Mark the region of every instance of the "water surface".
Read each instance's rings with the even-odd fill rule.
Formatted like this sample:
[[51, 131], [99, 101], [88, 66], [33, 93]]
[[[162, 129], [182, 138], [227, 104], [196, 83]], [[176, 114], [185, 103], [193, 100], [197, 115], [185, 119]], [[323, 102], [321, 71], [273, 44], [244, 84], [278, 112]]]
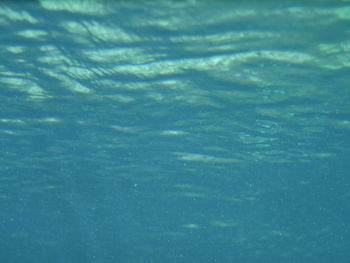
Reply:
[[153, 262], [347, 262], [349, 255], [349, 168], [350, 94], [349, 83], [350, 48], [349, 44], [350, 6], [346, 1], [330, 2], [304, 2], [201, 1], [50, 1], [19, 3], [4, 2], [0, 6], [0, 200], [1, 262]]

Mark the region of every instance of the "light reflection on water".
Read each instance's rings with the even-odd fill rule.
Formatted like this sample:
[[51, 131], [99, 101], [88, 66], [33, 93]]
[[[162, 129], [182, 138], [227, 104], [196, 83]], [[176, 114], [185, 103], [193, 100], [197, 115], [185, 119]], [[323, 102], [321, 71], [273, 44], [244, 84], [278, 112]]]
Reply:
[[[344, 73], [349, 63], [346, 31], [337, 27], [348, 22], [347, 7], [297, 4], [256, 5], [247, 3], [202, 4], [194, 1], [145, 3], [125, 2], [41, 1], [20, 5], [7, 3], [0, 7], [2, 36], [0, 42], [2, 52], [0, 104], [1, 182], [0, 200], [7, 218], [3, 227], [7, 251], [3, 261], [12, 262], [17, 249], [24, 251], [22, 261], [33, 262], [30, 258], [44, 259], [50, 253], [75, 262], [93, 259], [97, 262], [145, 262], [212, 261], [230, 262], [273, 258], [276, 262], [289, 259], [300, 262], [318, 261], [325, 245], [339, 251], [348, 237], [337, 230], [343, 218], [332, 201], [342, 204], [347, 195], [339, 185], [346, 185], [342, 177], [344, 164], [336, 163], [348, 154], [349, 110], [348, 74]], [[339, 234], [339, 242], [323, 241], [332, 239], [332, 230]], [[48, 253], [36, 250], [46, 246]]]

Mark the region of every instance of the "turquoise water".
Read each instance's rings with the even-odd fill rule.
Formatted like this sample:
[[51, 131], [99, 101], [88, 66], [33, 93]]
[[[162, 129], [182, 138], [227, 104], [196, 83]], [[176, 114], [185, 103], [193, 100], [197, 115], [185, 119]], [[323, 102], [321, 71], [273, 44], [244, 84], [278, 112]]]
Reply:
[[192, 1], [50, 1], [0, 4], [0, 232], [0, 262], [74, 262], [121, 263], [205, 262], [287, 262], [310, 263], [347, 262], [350, 255], [349, 199], [350, 93], [350, 3], [345, 1], [314, 2]]

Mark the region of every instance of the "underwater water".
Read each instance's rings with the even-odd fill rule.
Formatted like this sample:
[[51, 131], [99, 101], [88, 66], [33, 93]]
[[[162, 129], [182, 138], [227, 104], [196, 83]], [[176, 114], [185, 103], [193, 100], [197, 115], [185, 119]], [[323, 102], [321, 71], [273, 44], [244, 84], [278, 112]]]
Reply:
[[310, 263], [347, 262], [350, 255], [349, 199], [350, 107], [350, 4], [346, 1], [168, 1], [105, 1], [41, 0], [41, 1], [0, 2], [0, 262], [66, 262], [128, 263], [205, 262], [287, 262]]

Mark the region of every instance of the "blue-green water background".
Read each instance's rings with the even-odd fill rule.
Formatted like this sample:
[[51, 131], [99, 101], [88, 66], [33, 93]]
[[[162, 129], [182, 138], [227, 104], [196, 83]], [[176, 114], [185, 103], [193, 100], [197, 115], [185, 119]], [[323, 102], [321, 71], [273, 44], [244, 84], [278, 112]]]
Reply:
[[164, 262], [291, 262], [306, 263], [347, 262], [350, 257], [349, 209], [350, 83], [350, 3], [345, 1], [322, 2], [282, 1], [218, 1], [46, 1], [18, 3], [1, 2], [0, 10], [0, 262], [85, 262], [159, 263]]

